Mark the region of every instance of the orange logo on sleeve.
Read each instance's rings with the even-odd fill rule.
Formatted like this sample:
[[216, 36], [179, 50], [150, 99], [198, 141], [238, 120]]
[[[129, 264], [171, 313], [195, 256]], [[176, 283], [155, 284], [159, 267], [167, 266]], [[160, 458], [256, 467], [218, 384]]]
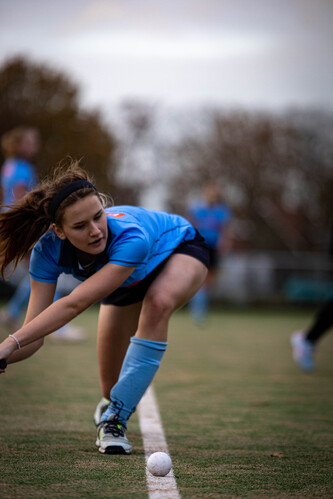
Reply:
[[125, 214], [121, 213], [107, 213], [107, 216], [111, 216], [117, 218], [125, 216]]

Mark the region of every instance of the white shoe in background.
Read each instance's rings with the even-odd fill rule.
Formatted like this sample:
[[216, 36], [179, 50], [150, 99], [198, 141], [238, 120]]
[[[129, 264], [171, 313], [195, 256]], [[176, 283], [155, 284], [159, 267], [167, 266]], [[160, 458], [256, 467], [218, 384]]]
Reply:
[[303, 331], [297, 331], [292, 334], [291, 341], [292, 350], [293, 356], [294, 361], [305, 371], [309, 372], [314, 369], [314, 354], [315, 348], [313, 344], [306, 339]]
[[69, 325], [59, 330], [54, 332], [51, 336], [52, 341], [61, 343], [62, 342], [74, 343], [79, 342], [85, 340], [85, 336], [81, 328], [80, 328], [76, 326]]

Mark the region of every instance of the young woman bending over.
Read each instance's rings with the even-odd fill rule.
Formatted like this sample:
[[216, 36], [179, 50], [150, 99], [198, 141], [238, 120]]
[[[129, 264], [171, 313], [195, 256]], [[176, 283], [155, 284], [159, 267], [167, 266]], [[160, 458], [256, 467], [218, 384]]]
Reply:
[[[0, 344], [1, 373], [5, 372], [5, 366], [29, 357], [42, 346], [44, 337], [70, 321], [95, 302], [101, 302], [98, 321], [97, 347], [101, 387], [103, 399], [94, 415], [99, 429], [96, 443], [101, 453], [130, 453], [132, 447], [126, 436], [127, 422], [155, 375], [167, 346], [168, 323], [173, 312], [186, 304], [198, 290], [206, 278], [208, 262], [208, 250], [201, 236], [187, 220], [177, 215], [130, 206], [105, 207], [105, 196], [99, 193], [84, 170], [75, 162], [68, 167], [55, 170], [52, 177], [27, 194], [7, 211], [0, 213], [0, 269], [3, 275], [6, 268], [11, 262], [18, 263], [29, 250], [33, 247], [30, 265], [31, 294], [24, 325]], [[62, 272], [74, 275], [83, 282], [68, 295], [53, 303], [57, 279]], [[107, 405], [103, 413], [102, 405], [107, 399]]]

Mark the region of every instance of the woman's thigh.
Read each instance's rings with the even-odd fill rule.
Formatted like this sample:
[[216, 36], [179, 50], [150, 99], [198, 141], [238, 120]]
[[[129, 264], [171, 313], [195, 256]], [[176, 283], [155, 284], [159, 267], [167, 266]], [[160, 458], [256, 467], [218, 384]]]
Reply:
[[174, 254], [168, 261], [162, 271], [153, 282], [150, 286], [144, 299], [140, 316], [138, 329], [136, 336], [140, 338], [157, 341], [167, 341], [168, 325], [170, 317], [174, 311], [187, 303], [198, 290], [204, 282], [207, 274], [207, 267], [198, 260], [193, 257], [182, 254]]
[[150, 286], [143, 301], [142, 312], [140, 318], [139, 328], [147, 321], [151, 323], [157, 323], [168, 319], [173, 312], [187, 303], [203, 284], [207, 275], [207, 267], [194, 257], [182, 254], [174, 254], [168, 261], [162, 271], [153, 282]]
[[148, 296], [159, 296], [172, 306], [174, 310], [179, 308], [187, 303], [203, 284], [206, 278], [208, 270], [204, 264], [195, 258], [184, 254], [174, 254], [169, 260], [161, 273], [153, 282], [147, 293]]

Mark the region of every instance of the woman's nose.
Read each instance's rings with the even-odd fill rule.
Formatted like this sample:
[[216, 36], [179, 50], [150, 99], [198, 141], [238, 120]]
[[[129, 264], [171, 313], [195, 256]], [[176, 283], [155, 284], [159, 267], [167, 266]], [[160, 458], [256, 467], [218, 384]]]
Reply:
[[90, 228], [90, 234], [93, 235], [98, 234], [100, 232], [98, 227], [99, 226], [94, 223], [91, 223]]

